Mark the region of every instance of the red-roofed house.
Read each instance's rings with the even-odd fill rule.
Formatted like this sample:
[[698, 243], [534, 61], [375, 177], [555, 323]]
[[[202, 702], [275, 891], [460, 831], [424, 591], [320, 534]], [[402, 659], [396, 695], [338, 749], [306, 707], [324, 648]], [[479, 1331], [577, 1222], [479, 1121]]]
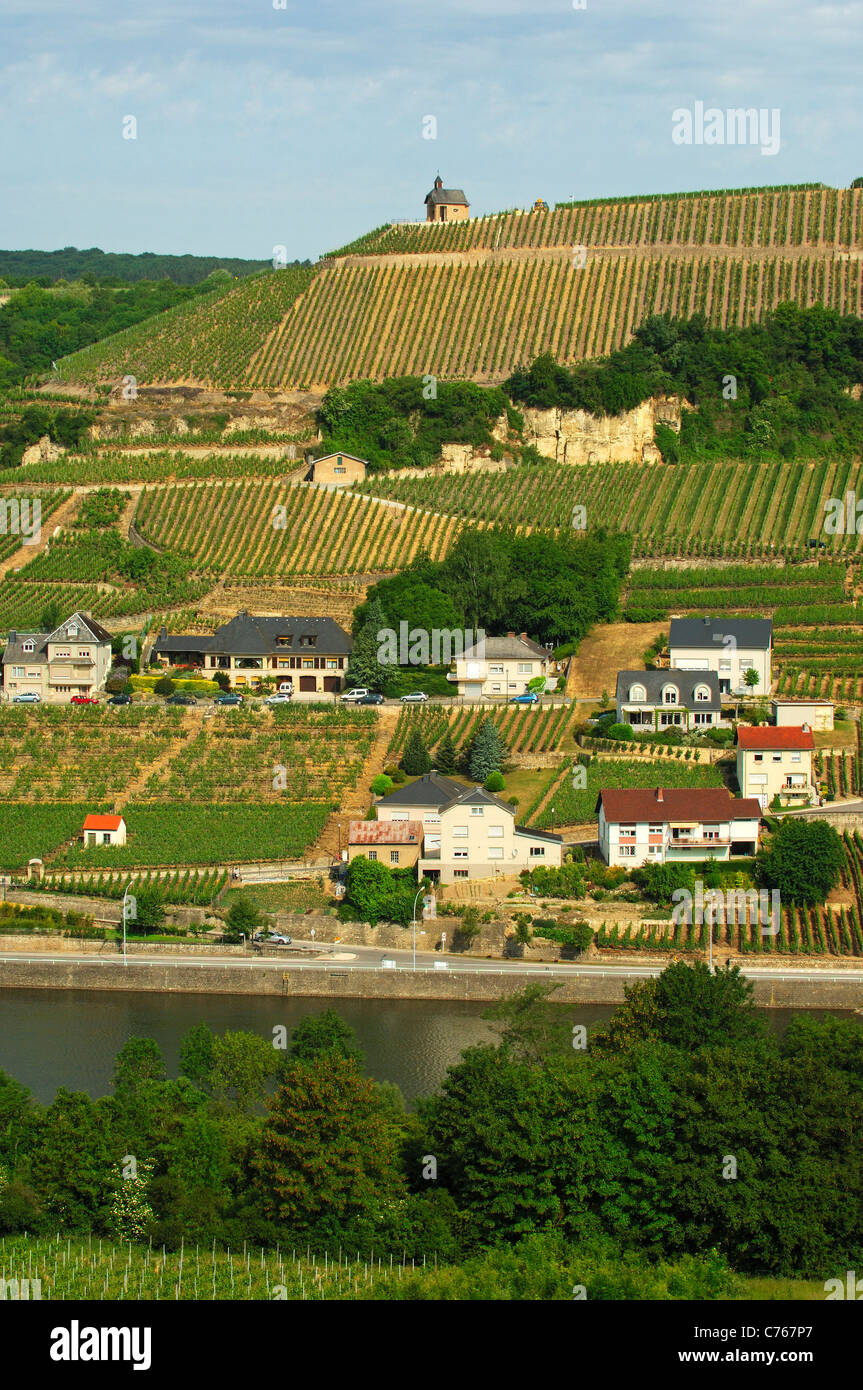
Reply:
[[645, 864], [672, 861], [695, 862], [709, 858], [727, 860], [735, 856], [751, 856], [757, 852], [761, 809], [758, 800], [734, 798], [725, 788], [643, 788], [639, 789], [602, 789], [597, 800], [600, 851], [607, 864], [631, 869]]
[[811, 804], [818, 798], [813, 776], [814, 737], [810, 726], [805, 723], [799, 726], [739, 726], [737, 732], [737, 779], [743, 797], [756, 797], [765, 810], [777, 796], [782, 804]]
[[395, 821], [387, 820], [365, 821], [350, 821], [348, 843], [348, 862], [360, 857], [383, 863], [388, 868], [412, 867], [417, 863], [423, 843], [423, 827], [420, 822], [411, 820]]
[[126, 841], [126, 824], [123, 817], [117, 815], [101, 814], [90, 814], [85, 819], [83, 826], [84, 845], [124, 845]]

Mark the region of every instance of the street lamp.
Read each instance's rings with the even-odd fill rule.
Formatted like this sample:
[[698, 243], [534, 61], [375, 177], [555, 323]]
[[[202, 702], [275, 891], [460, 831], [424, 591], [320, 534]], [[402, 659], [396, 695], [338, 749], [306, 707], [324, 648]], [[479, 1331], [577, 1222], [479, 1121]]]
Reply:
[[127, 965], [126, 941], [127, 905], [127, 896], [134, 881], [130, 880], [124, 892], [122, 903], [123, 946], [123, 955], [124, 965]]
[[424, 891], [422, 885], [416, 895], [413, 903], [412, 916], [413, 948], [413, 970], [416, 971], [416, 930], [417, 926], [416, 915], [416, 907], [419, 897], [423, 895]]

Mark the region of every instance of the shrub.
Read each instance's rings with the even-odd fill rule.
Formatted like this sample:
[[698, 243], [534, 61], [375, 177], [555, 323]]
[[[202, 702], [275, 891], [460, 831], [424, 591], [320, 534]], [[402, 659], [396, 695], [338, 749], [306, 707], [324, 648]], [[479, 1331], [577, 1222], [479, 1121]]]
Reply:
[[174, 681], [168, 676], [161, 676], [155, 683], [153, 688], [156, 694], [169, 696], [173, 693], [175, 688]]
[[385, 796], [391, 791], [394, 785], [393, 779], [385, 773], [378, 773], [372, 780], [370, 786], [372, 794], [379, 796]]
[[493, 771], [486, 779], [483, 785], [486, 790], [490, 792], [497, 792], [503, 790], [505, 785], [503, 775], [498, 771]]

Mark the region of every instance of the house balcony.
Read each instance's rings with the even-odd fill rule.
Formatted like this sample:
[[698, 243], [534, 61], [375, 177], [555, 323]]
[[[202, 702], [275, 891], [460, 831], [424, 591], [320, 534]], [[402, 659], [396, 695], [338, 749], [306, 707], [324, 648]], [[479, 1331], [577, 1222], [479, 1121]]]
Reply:
[[713, 848], [730, 848], [731, 838], [724, 836], [708, 838], [701, 836], [693, 835], [691, 836], [681, 836], [669, 838], [666, 845], [666, 849], [690, 849], [709, 850]]

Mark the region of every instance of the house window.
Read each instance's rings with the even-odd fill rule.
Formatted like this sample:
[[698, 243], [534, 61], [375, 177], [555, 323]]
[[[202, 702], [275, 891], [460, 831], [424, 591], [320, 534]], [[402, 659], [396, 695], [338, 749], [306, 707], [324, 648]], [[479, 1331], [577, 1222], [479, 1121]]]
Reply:
[[531, 662], [520, 662], [517, 667], [518, 674], [532, 674], [534, 664]]
[[35, 651], [35, 645], [33, 641], [27, 641], [22, 644], [22, 651], [26, 653]]
[[90, 649], [79, 649], [78, 656], [82, 659], [90, 659]]
[[453, 871], [453, 877], [460, 879], [467, 879], [469, 876], [469, 872], [470, 871], [466, 870], [457, 869]]
[[542, 846], [531, 846], [529, 851], [530, 857], [545, 857], [545, 848]]
[[663, 824], [649, 824], [648, 830], [651, 835], [659, 834], [663, 833]]
[[13, 667], [12, 674], [14, 678], [23, 678], [25, 675], [25, 667], [21, 666]]
[[399, 850], [390, 850], [390, 864], [399, 864]]
[[705, 825], [703, 828], [703, 838], [709, 840], [719, 840], [719, 825]]
[[326, 661], [326, 665], [325, 669], [329, 670], [333, 670], [338, 669], [338, 663], [335, 659], [331, 659], [327, 658]]
[[676, 705], [678, 702], [678, 691], [676, 687], [670, 686], [665, 686], [662, 692], [662, 703], [668, 705]]
[[333, 470], [335, 474], [345, 474], [347, 469], [343, 466], [335, 466]]
[[693, 721], [695, 725], [709, 725], [711, 722], [711, 715], [703, 712], [695, 712], [693, 716]]
[[504, 669], [503, 665], [490, 665], [488, 669], [490, 675], [504, 675]]
[[459, 848], [453, 850], [453, 858], [464, 859], [468, 858], [468, 850]]
[[791, 754], [790, 761], [795, 762], [801, 762], [801, 754], [798, 750], [798, 752], [792, 752]]
[[471, 816], [482, 816], [484, 813], [484, 808], [481, 806], [473, 806], [470, 808]]
[[371, 861], [377, 861], [378, 857], [376, 850], [370, 850], [368, 853], [368, 859]]
[[466, 838], [468, 835], [468, 830], [467, 826], [454, 826], [452, 830], [452, 834], [454, 838]]
[[70, 650], [58, 650], [55, 654], [56, 659], [64, 658], [68, 658], [72, 655]]
[[492, 693], [501, 693], [501, 683], [496, 683], [491, 686]]
[[773, 753], [772, 758], [773, 763], [781, 763], [782, 759], [782, 753]]
[[624, 857], [635, 857], [635, 845], [633, 844], [620, 845], [620, 854]]
[[79, 629], [77, 625], [73, 624], [68, 626], [66, 630], [66, 634], [67, 638], [77, 637]]
[[104, 832], [102, 836], [102, 844], [111, 844], [111, 832]]
[[754, 762], [759, 763], [763, 762], [763, 753], [754, 753]]
[[488, 834], [489, 838], [499, 838], [504, 836], [504, 826], [488, 826]]
[[301, 662], [301, 669], [314, 669], [314, 658], [303, 658]]
[[502, 859], [503, 857], [504, 851], [502, 846], [494, 846], [488, 848], [488, 856], [489, 860], [496, 859]]
[[644, 686], [640, 685], [633, 685], [629, 691], [629, 700], [636, 703], [642, 703], [646, 702], [646, 690]]
[[317, 636], [313, 634], [311, 635], [302, 635], [300, 638], [300, 646], [311, 647], [316, 646]]
[[709, 701], [710, 697], [710, 691], [708, 687], [704, 686], [699, 686], [696, 688], [695, 695], [696, 701]]

